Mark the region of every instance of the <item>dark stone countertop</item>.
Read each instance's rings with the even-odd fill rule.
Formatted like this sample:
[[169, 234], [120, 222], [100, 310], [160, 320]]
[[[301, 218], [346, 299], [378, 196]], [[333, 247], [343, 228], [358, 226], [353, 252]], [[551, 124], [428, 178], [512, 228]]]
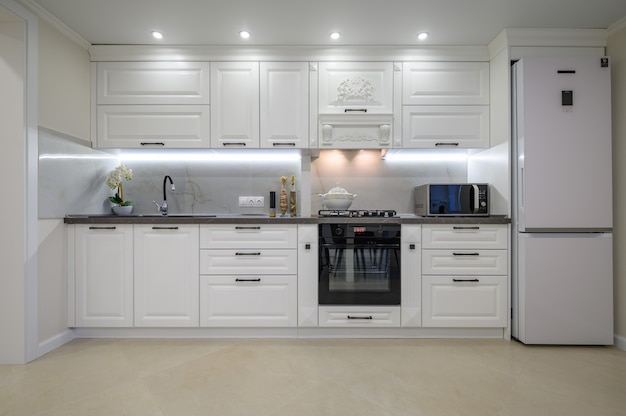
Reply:
[[424, 217], [406, 214], [388, 218], [376, 217], [359, 218], [355, 217], [319, 217], [315, 216], [307, 217], [270, 217], [266, 214], [261, 215], [253, 214], [172, 214], [167, 216], [155, 215], [137, 215], [123, 216], [103, 214], [97, 215], [86, 215], [67, 215], [64, 219], [64, 223], [69, 224], [310, 224], [333, 223], [388, 223], [411, 224], [507, 224], [511, 223], [510, 217], [502, 216], [476, 217]]

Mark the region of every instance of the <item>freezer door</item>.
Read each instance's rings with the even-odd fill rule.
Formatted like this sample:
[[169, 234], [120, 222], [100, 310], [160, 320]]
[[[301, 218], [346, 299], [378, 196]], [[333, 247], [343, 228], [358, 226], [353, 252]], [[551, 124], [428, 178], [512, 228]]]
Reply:
[[588, 234], [519, 234], [514, 291], [516, 309], [513, 313], [515, 330], [514, 336], [524, 343], [535, 344], [613, 345], [613, 279], [612, 256], [612, 234], [606, 233]]
[[527, 232], [569, 230], [574, 231], [597, 230], [612, 230], [611, 107], [610, 67], [602, 67], [601, 57], [581, 57], [559, 58], [539, 57], [534, 58], [524, 58], [515, 64], [515, 110], [514, 118], [516, 149], [517, 153], [514, 161], [517, 177], [515, 185], [518, 214], [518, 230]]

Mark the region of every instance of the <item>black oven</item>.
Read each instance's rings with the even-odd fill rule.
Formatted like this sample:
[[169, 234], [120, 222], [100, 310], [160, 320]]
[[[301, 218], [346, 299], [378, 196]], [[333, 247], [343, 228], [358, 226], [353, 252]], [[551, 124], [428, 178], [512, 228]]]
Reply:
[[319, 305], [400, 305], [400, 224], [373, 224], [353, 223], [319, 224]]

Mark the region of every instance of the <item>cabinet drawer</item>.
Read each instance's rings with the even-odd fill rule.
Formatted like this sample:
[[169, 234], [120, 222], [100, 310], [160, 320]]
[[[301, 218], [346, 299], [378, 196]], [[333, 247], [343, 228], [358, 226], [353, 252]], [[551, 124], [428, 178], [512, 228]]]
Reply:
[[335, 326], [346, 327], [400, 327], [400, 307], [352, 306], [319, 306], [319, 326], [324, 327], [331, 327]]
[[97, 104], [209, 104], [209, 62], [102, 62], [97, 64]]
[[202, 276], [200, 284], [200, 325], [218, 327], [284, 327], [297, 325], [297, 287], [295, 274], [287, 276], [265, 276], [253, 279], [239, 278], [228, 276]]
[[466, 249], [442, 250], [422, 249], [422, 274], [452, 275], [507, 275], [508, 267], [508, 254], [507, 250], [472, 250]]
[[260, 250], [250, 249], [224, 250], [206, 249], [200, 251], [200, 274], [215, 274], [219, 275], [230, 274], [253, 275], [278, 274], [297, 274], [297, 250]]
[[441, 276], [424, 276], [422, 281], [423, 305], [423, 315], [422, 322], [424, 327], [506, 327], [507, 291], [506, 278], [502, 276], [482, 276], [478, 277], [468, 276], [445, 277]]
[[404, 62], [403, 67], [403, 104], [408, 105], [484, 105], [489, 104], [489, 63], [485, 62]]
[[403, 106], [403, 148], [484, 148], [489, 147], [489, 106]]
[[208, 148], [210, 144], [209, 105], [98, 105], [97, 110], [97, 143], [99, 148]]
[[272, 224], [256, 225], [255, 224], [245, 225], [226, 224], [224, 225], [213, 225], [201, 226], [200, 233], [200, 248], [207, 248], [233, 249], [244, 248], [250, 248], [255, 249], [268, 248], [272, 249], [291, 248], [295, 249], [297, 246], [297, 225], [276, 225]]
[[506, 249], [508, 246], [508, 225], [472, 224], [460, 224], [456, 225], [448, 224], [436, 224], [432, 225], [423, 225], [422, 230], [423, 248], [450, 249]]

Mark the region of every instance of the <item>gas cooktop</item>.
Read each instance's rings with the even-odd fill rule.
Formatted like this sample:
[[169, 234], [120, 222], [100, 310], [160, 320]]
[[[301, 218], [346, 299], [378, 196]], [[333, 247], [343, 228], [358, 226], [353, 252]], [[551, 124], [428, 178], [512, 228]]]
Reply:
[[396, 216], [396, 210], [320, 210], [318, 213], [320, 217], [354, 217], [358, 218], [363, 217], [381, 217], [388, 218]]

